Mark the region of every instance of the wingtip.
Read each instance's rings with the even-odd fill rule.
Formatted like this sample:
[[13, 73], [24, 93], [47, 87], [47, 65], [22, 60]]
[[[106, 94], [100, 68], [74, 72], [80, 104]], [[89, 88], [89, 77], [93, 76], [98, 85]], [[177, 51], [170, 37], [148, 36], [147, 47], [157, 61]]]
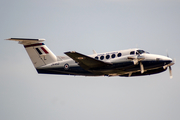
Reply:
[[11, 40], [11, 38], [7, 38], [9, 39], [3, 39], [6, 40]]
[[64, 54], [72, 53], [76, 53], [76, 51], [67, 51], [69, 52], [64, 52]]

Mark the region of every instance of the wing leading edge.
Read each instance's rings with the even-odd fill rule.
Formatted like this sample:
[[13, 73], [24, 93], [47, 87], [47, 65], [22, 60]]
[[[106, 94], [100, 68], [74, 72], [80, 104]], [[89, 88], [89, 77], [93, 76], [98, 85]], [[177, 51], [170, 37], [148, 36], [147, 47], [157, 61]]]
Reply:
[[65, 54], [71, 58], [80, 65], [83, 69], [88, 70], [98, 69], [97, 68], [108, 66], [113, 64], [110, 63], [107, 63], [93, 58], [82, 54], [74, 51], [69, 51], [71, 52], [65, 52]]

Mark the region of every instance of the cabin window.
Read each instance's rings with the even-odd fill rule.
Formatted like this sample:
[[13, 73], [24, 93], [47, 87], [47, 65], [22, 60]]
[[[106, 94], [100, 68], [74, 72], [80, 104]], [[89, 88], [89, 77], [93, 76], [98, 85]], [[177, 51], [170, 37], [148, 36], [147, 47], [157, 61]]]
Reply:
[[104, 56], [101, 56], [100, 59], [103, 60], [104, 58]]
[[135, 54], [135, 51], [131, 51], [130, 54], [131, 55]]
[[118, 53], [117, 56], [120, 57], [121, 57], [121, 53]]
[[98, 56], [97, 56], [94, 58], [98, 60]]
[[115, 58], [115, 54], [113, 54], [112, 53], [111, 58]]
[[106, 59], [109, 59], [110, 57], [110, 55], [106, 55]]

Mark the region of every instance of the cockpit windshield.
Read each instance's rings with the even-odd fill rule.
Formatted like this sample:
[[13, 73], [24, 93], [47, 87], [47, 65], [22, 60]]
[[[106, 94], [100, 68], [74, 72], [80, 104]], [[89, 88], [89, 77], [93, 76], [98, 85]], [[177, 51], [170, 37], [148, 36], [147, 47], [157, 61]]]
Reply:
[[140, 54], [147, 53], [149, 54], [149, 52], [145, 52], [144, 50], [138, 50], [136, 51]]

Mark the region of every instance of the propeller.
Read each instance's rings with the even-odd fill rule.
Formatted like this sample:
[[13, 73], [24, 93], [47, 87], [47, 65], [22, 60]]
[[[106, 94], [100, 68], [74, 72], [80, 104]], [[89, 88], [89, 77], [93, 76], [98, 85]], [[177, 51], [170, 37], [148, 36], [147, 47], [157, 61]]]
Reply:
[[140, 65], [141, 73], [144, 73], [144, 67], [141, 61], [140, 60]]
[[128, 57], [128, 59], [132, 60], [134, 63], [134, 65], [138, 65], [140, 62], [140, 67], [141, 73], [144, 73], [144, 67], [141, 61], [145, 59], [142, 55], [141, 57], [139, 53], [138, 52], [138, 56], [134, 57]]
[[169, 67], [170, 79], [172, 79], [173, 78], [172, 73], [172, 69], [170, 65]]
[[[172, 68], [171, 67], [175, 62], [174, 58], [172, 62], [168, 64], [163, 66], [163, 67], [165, 70], [168, 66], [169, 70], [170, 78], [171, 80], [173, 78], [172, 73]], [[168, 53], [167, 52], [167, 57], [169, 57]]]
[[139, 62], [140, 60], [140, 66], [141, 74], [145, 73], [144, 72], [144, 67], [141, 61], [145, 59], [144, 57], [140, 56], [140, 53], [138, 51], [138, 55], [137, 58]]

